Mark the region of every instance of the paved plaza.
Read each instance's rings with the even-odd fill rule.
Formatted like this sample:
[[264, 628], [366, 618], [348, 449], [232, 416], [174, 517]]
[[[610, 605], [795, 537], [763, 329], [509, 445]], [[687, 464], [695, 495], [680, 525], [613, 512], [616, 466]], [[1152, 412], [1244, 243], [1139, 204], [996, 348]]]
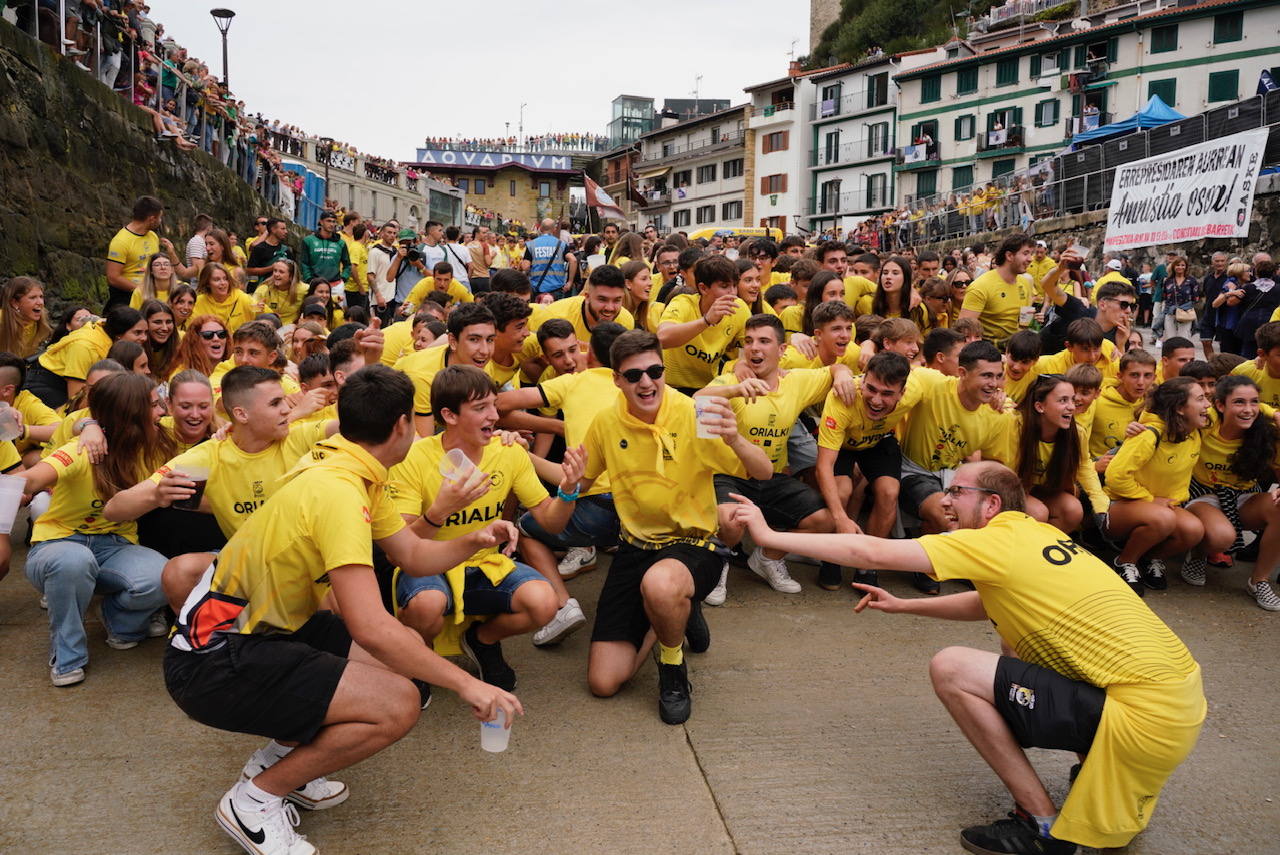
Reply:
[[[929, 687], [926, 666], [932, 653], [951, 643], [998, 649], [992, 627], [852, 611], [854, 592], [824, 592], [813, 583], [816, 567], [793, 566], [806, 589], [794, 597], [775, 593], [742, 569], [732, 571], [727, 605], [706, 611], [714, 639], [707, 654], [689, 657], [695, 712], [685, 727], [666, 727], [656, 717], [656, 669], [647, 664], [633, 686], [609, 701], [591, 698], [584, 681], [589, 629], [555, 649], [537, 650], [524, 637], [505, 643], [528, 715], [516, 723], [508, 752], [494, 756], [480, 751], [477, 724], [454, 696], [441, 693], [406, 740], [337, 777], [351, 786], [350, 801], [325, 813], [303, 814], [300, 828], [325, 855], [446, 852], [461, 855], [520, 853], [786, 853], [959, 853], [959, 828], [1001, 817], [1011, 805], [1005, 792], [948, 718]], [[0, 852], [39, 855], [82, 853], [234, 853], [239, 850], [212, 822], [213, 808], [260, 739], [212, 731], [185, 718], [163, 690], [160, 640], [123, 653], [106, 648], [96, 611], [90, 615], [91, 659], [85, 684], [57, 690], [48, 683], [45, 615], [23, 574], [20, 554], [0, 588], [0, 712], [6, 731], [0, 750]], [[1139, 855], [1208, 855], [1280, 852], [1280, 748], [1275, 731], [1280, 692], [1275, 653], [1280, 617], [1260, 611], [1242, 591], [1246, 568], [1211, 572], [1208, 588], [1194, 590], [1177, 581], [1147, 600], [1186, 642], [1203, 667], [1210, 711], [1198, 747], [1170, 781], [1150, 827], [1127, 851]], [[1033, 759], [1058, 800], [1064, 795], [1071, 756], [1039, 751]], [[603, 566], [569, 584], [591, 617]], [[892, 580], [890, 590], [912, 596], [906, 581]]]

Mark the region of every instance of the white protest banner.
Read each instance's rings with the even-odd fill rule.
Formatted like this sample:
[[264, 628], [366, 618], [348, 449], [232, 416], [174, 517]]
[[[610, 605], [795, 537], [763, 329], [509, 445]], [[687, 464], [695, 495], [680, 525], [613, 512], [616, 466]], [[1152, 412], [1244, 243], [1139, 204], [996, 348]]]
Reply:
[[1247, 237], [1255, 188], [1269, 129], [1263, 128], [1239, 133], [1116, 167], [1104, 247], [1110, 251], [1212, 238]]

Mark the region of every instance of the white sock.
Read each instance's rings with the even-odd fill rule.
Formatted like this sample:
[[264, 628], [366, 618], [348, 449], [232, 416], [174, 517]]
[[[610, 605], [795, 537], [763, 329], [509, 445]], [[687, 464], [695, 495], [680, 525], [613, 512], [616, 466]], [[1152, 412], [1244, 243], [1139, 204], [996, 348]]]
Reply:
[[280, 805], [282, 801], [282, 797], [266, 792], [255, 785], [252, 780], [239, 782], [231, 798], [237, 810], [248, 812], [253, 811], [261, 812]]
[[283, 745], [274, 740], [270, 740], [263, 748], [259, 749], [260, 755], [265, 759], [269, 760], [273, 763], [281, 759], [293, 750], [293, 746], [289, 746]]

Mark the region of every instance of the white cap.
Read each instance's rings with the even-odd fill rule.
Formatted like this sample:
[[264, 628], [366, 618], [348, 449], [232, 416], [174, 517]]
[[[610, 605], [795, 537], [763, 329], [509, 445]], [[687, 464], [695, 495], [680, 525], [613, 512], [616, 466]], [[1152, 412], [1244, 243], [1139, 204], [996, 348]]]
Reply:
[[1038, 247], [1042, 247], [1047, 248], [1046, 242], [1042, 240], [1037, 240], [1034, 244]]
[[1121, 261], [1117, 259], [1113, 259], [1107, 263], [1107, 267], [1109, 270], [1120, 271], [1123, 269], [1123, 265]]

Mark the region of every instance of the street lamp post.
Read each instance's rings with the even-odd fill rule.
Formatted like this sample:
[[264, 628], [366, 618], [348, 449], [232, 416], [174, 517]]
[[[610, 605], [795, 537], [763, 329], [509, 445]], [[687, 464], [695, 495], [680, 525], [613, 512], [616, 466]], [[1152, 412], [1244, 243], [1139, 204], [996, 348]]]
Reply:
[[333, 138], [323, 137], [319, 141], [325, 154], [323, 162], [324, 166], [324, 180], [325, 184], [324, 195], [326, 204], [330, 197], [328, 195], [330, 191], [329, 176], [330, 163], [334, 147], [334, 142]]
[[222, 8], [214, 8], [210, 12], [220, 32], [222, 40], [223, 80], [223, 86], [229, 91], [227, 34], [232, 20], [236, 13], [230, 9]]
[[833, 182], [835, 194], [833, 217], [833, 231], [839, 237], [840, 225], [839, 213], [842, 182], [842, 178], [836, 178]]
[[528, 103], [521, 103], [519, 110], [519, 115], [518, 134], [520, 146], [523, 146], [524, 142], [523, 127], [523, 112]]

